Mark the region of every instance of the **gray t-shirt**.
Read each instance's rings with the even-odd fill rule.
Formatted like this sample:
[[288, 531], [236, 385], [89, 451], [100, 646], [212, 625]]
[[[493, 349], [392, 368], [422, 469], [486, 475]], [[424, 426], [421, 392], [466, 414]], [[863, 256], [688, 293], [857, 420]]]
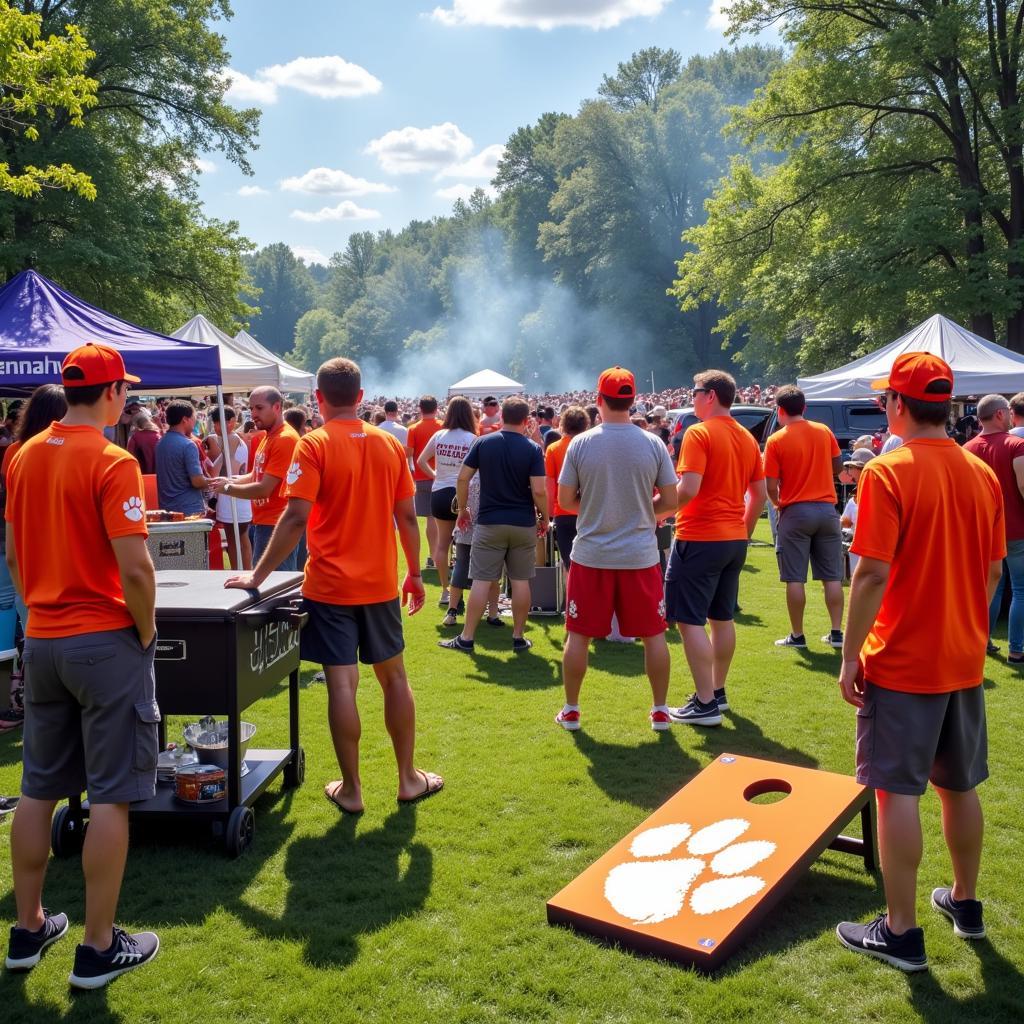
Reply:
[[656, 521], [652, 503], [655, 489], [674, 486], [678, 481], [667, 449], [658, 437], [631, 424], [601, 424], [575, 437], [568, 447], [558, 483], [579, 489], [580, 503], [572, 560], [588, 567], [607, 569], [642, 569], [658, 564], [659, 558], [655, 531]]

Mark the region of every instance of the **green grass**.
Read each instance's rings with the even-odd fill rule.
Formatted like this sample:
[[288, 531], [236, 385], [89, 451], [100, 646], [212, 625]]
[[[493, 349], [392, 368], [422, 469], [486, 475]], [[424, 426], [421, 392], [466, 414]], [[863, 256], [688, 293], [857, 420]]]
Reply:
[[[51, 861], [45, 904], [70, 913], [72, 932], [27, 976], [0, 975], [0, 1018], [6, 1022], [97, 1021], [439, 1021], [710, 1021], [779, 1022], [1020, 1021], [1024, 1015], [1024, 927], [1018, 870], [1023, 828], [1018, 737], [1024, 730], [1021, 676], [993, 658], [986, 664], [992, 779], [981, 789], [988, 822], [982, 883], [990, 941], [968, 945], [926, 906], [929, 889], [950, 880], [933, 793], [921, 803], [926, 840], [918, 900], [933, 970], [912, 977], [842, 950], [832, 932], [841, 918], [867, 919], [883, 906], [879, 883], [854, 857], [828, 851], [784, 899], [769, 922], [714, 978], [598, 943], [545, 923], [545, 902], [721, 752], [730, 751], [847, 773], [854, 769], [854, 715], [834, 684], [837, 655], [816, 642], [827, 626], [823, 604], [812, 590], [806, 627], [812, 648], [804, 654], [771, 646], [789, 628], [771, 551], [762, 544], [752, 548], [742, 585], [738, 651], [728, 689], [733, 711], [720, 730], [651, 733], [641, 649], [598, 643], [583, 691], [584, 730], [574, 737], [552, 724], [562, 699], [558, 664], [563, 628], [557, 619], [536, 618], [531, 625], [532, 653], [513, 657], [508, 632], [481, 628], [476, 659], [440, 651], [436, 583], [428, 578], [428, 606], [407, 624], [407, 663], [419, 705], [418, 764], [445, 774], [446, 791], [413, 809], [397, 809], [393, 763], [376, 680], [365, 670], [361, 695], [365, 816], [344, 818], [322, 796], [322, 783], [338, 775], [326, 723], [326, 689], [304, 671], [302, 738], [308, 757], [306, 786], [284, 795], [277, 784], [258, 804], [255, 847], [233, 863], [184, 826], [161, 840], [141, 837], [131, 852], [120, 906], [124, 925], [158, 930], [163, 946], [155, 964], [99, 993], [71, 996], [65, 982], [84, 913], [78, 861]], [[287, 745], [287, 698], [283, 689], [251, 709], [259, 746]], [[0, 736], [0, 793], [17, 791], [20, 739]], [[8, 864], [9, 825], [0, 825], [0, 919], [14, 918]], [[671, 699], [680, 703], [693, 688], [675, 638]]]

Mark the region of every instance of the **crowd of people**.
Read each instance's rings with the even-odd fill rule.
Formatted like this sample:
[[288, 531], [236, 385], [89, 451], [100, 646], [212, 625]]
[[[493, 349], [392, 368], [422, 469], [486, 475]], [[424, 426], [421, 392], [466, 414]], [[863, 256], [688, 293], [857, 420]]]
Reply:
[[[1024, 397], [985, 396], [977, 405], [980, 433], [965, 449], [949, 437], [953, 373], [940, 358], [918, 352], [900, 356], [876, 387], [890, 427], [886, 438], [862, 437], [844, 457], [830, 429], [805, 419], [805, 395], [794, 386], [742, 392], [728, 372], [698, 372], [690, 388], [644, 397], [630, 371], [617, 365], [600, 374], [595, 392], [526, 398], [436, 399], [366, 401], [358, 365], [331, 358], [318, 369], [315, 412], [291, 406], [271, 387], [213, 411], [177, 399], [148, 407], [126, 401], [132, 378], [115, 350], [89, 344], [66, 358], [61, 388], [37, 391], [20, 416], [19, 448], [5, 461], [7, 563], [25, 622], [24, 777], [11, 840], [18, 924], [12, 929], [7, 966], [27, 970], [68, 930], [68, 919], [41, 906], [51, 818], [57, 799], [88, 789], [91, 824], [85, 840], [86, 920], [70, 983], [94, 988], [153, 959], [160, 944], [154, 933], [127, 934], [113, 925], [127, 847], [128, 803], [154, 794], [158, 712], [154, 691], [155, 576], [145, 545], [142, 470], [155, 470], [162, 506], [250, 520], [251, 558], [224, 585], [253, 590], [281, 567], [304, 571], [301, 657], [322, 666], [328, 693], [328, 722], [341, 774], [323, 789], [343, 814], [361, 814], [359, 664], [370, 665], [383, 691], [385, 724], [395, 750], [398, 802], [412, 803], [442, 792], [443, 776], [415, 764], [416, 707], [405, 666], [402, 608], [415, 615], [425, 607], [424, 568], [436, 571], [444, 625], [458, 632], [438, 642], [445, 656], [475, 657], [477, 629], [504, 626], [498, 581], [509, 580], [512, 652], [524, 655], [538, 543], [553, 527], [566, 581], [563, 704], [554, 722], [569, 732], [582, 728], [581, 694], [593, 639], [640, 640], [651, 693], [650, 728], [717, 727], [730, 709], [726, 686], [735, 650], [741, 574], [755, 527], [768, 503], [791, 628], [778, 647], [804, 648], [807, 571], [821, 583], [830, 626], [821, 643], [839, 651], [838, 689], [857, 710], [857, 779], [877, 792], [886, 912], [867, 925], [843, 921], [836, 930], [844, 945], [911, 971], [928, 966], [914, 904], [921, 844], [918, 802], [930, 781], [941, 798], [954, 885], [934, 890], [931, 901], [966, 939], [985, 934], [976, 892], [983, 826], [976, 788], [988, 776], [982, 675], [1004, 556], [1012, 590], [1009, 661], [1024, 662], [1024, 439], [1010, 432], [1024, 421]], [[730, 411], [739, 399], [776, 404], [780, 428], [761, 449]], [[694, 693], [682, 704], [669, 705], [671, 628], [678, 628]], [[673, 436], [667, 410], [691, 404], [698, 422]], [[844, 527], [857, 565], [844, 610]], [[836, 474], [857, 488], [850, 502], [838, 509]], [[133, 757], [125, 759], [114, 736], [134, 735]], [[32, 409], [45, 401], [51, 421], [41, 424]], [[75, 536], [73, 550], [50, 543], [55, 536]], [[420, 553], [422, 518], [430, 556]], [[408, 571], [398, 580], [398, 545]]]

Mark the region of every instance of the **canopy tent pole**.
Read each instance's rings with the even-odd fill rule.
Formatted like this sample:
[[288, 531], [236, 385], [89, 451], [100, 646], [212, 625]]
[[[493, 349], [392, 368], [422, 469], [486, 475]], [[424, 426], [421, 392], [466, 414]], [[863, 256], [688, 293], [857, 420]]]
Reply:
[[[227, 419], [224, 401], [223, 385], [217, 384], [216, 391], [220, 412], [219, 419], [223, 451], [223, 465], [225, 472], [224, 476], [230, 477], [230, 462], [231, 456], [228, 433], [226, 425]], [[237, 504], [230, 497], [231, 505], [232, 522], [235, 545], [235, 570], [243, 572]]]

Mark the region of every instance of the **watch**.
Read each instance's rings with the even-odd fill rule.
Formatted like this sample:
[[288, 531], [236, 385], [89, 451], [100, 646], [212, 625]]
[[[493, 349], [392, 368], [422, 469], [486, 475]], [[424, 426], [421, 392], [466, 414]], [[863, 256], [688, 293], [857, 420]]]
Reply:
[[224, 484], [223, 492], [226, 496], [230, 494], [230, 489], [231, 485], [230, 480]]

